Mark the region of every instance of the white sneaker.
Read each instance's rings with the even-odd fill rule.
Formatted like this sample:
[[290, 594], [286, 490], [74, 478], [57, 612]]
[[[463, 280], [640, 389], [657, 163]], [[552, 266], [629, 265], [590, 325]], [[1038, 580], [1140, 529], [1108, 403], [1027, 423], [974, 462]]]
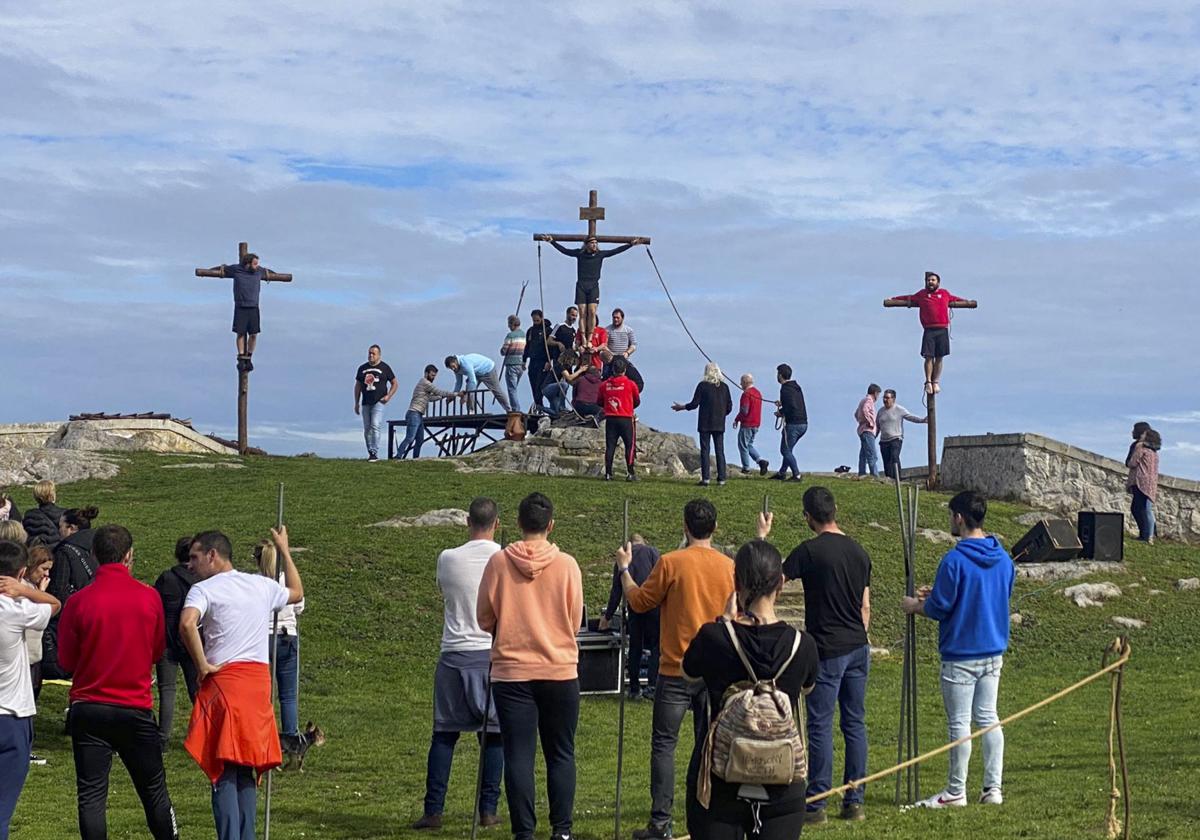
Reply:
[[990, 788], [983, 791], [979, 800], [980, 804], [1000, 805], [1003, 804], [1003, 797], [1000, 788]]
[[965, 793], [957, 796], [950, 795], [947, 791], [944, 790], [934, 796], [917, 803], [917, 807], [936, 809], [951, 807], [964, 807], [968, 804]]

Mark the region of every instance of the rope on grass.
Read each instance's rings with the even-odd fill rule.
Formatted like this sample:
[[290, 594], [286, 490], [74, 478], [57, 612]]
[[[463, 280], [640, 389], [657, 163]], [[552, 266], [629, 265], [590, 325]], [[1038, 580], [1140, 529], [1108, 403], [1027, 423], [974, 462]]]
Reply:
[[[1123, 668], [1130, 658], [1131, 650], [1127, 637], [1119, 637], [1105, 651], [1101, 669], [1068, 687], [1006, 718], [959, 739], [889, 768], [806, 799], [806, 804], [811, 804], [878, 780], [925, 761], [1018, 720], [1062, 698], [1108, 674], [1113, 674], [1113, 697], [1110, 709], [1110, 767], [1112, 771], [1112, 791], [1110, 805], [1110, 832], [1115, 821], [1116, 798], [1121, 795], [1116, 786], [1116, 769], [1118, 758], [1113, 756], [1113, 739], [1117, 742], [1120, 768], [1124, 782], [1125, 797], [1125, 815], [1124, 838], [1129, 838], [1129, 815], [1128, 782], [1120, 710], [1120, 690], [1123, 680]], [[1114, 654], [1118, 659], [1108, 661]], [[1118, 836], [1110, 833], [1110, 839]]]

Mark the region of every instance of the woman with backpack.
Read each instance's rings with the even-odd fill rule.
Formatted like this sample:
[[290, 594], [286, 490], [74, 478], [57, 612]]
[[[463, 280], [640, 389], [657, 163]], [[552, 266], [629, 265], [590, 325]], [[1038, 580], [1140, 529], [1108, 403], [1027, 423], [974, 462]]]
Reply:
[[[747, 835], [762, 840], [792, 840], [800, 834], [804, 822], [806, 759], [803, 725], [797, 710], [799, 697], [813, 688], [820, 664], [814, 639], [776, 617], [775, 602], [784, 582], [781, 554], [765, 540], [752, 540], [741, 547], [735, 558], [735, 592], [724, 616], [702, 627], [687, 650], [682, 663], [685, 676], [705, 681], [712, 721], [700, 759], [689, 768], [687, 786], [688, 823], [694, 840], [740, 840]], [[776, 769], [769, 780], [750, 769], [764, 763], [747, 761], [746, 744], [749, 740], [756, 759], [771, 755], [778, 760], [764, 762]]]
[[190, 550], [194, 537], [189, 535], [178, 538], [174, 551], [175, 564], [160, 574], [153, 585], [161, 599], [164, 611], [166, 644], [163, 655], [155, 665], [159, 699], [159, 732], [162, 749], [166, 751], [173, 726], [178, 682], [178, 672], [182, 669], [189, 700], [194, 704], [199, 688], [199, 680], [194, 661], [185, 648], [179, 629], [181, 615], [188, 592], [199, 579], [190, 567]]

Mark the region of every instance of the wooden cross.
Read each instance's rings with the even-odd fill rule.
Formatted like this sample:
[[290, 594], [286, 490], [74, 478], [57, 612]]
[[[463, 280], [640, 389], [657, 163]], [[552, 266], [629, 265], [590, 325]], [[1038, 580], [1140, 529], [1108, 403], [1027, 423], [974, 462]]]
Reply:
[[587, 206], [579, 208], [579, 219], [587, 221], [588, 225], [588, 234], [533, 234], [534, 241], [546, 241], [551, 238], [557, 241], [566, 242], [585, 242], [591, 238], [595, 238], [598, 243], [621, 244], [637, 241], [647, 245], [651, 242], [650, 237], [596, 235], [596, 222], [605, 219], [605, 208], [598, 205], [597, 190], [589, 190], [589, 202]]
[[[928, 461], [927, 484], [928, 489], [933, 490], [938, 487], [938, 469], [936, 407], [936, 393], [927, 393], [926, 397], [927, 419], [927, 451]], [[883, 300], [883, 307], [888, 308], [911, 308], [918, 305], [910, 300], [900, 300], [893, 298]], [[975, 309], [979, 304], [974, 300], [960, 300], [950, 302], [948, 307], [958, 309]]]
[[[248, 393], [249, 371], [239, 366], [239, 378], [237, 404], [238, 432], [238, 448], [240, 454], [245, 455], [249, 451], [248, 436]], [[210, 278], [226, 278], [225, 265], [209, 268], [195, 268], [195, 276]], [[264, 269], [264, 280], [268, 282], [292, 282], [293, 276], [289, 273], [279, 273]], [[239, 256], [239, 264], [249, 252], [248, 242], [240, 242], [238, 246]]]

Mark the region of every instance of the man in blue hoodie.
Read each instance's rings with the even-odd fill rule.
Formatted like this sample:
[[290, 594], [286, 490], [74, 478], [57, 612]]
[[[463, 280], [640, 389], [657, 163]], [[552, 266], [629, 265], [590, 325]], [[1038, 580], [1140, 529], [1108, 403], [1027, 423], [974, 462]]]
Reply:
[[[510, 412], [510, 404], [507, 397], [501, 387], [494, 360], [479, 354], [448, 355], [444, 361], [445, 366], [457, 376], [454, 390], [466, 405], [468, 400], [467, 394], [477, 390], [481, 385], [490, 391], [506, 413]], [[483, 403], [481, 399], [478, 408], [483, 411]]]
[[[941, 687], [948, 720], [949, 739], [953, 742], [971, 733], [972, 718], [980, 729], [998, 723], [997, 700], [1003, 657], [1009, 643], [1009, 603], [1015, 579], [1014, 562], [996, 538], [982, 531], [987, 508], [986, 498], [976, 492], [964, 491], [952, 498], [949, 504], [952, 534], [960, 541], [942, 558], [932, 587], [923, 587], [918, 597], [904, 597], [903, 608], [907, 614], [924, 615], [939, 622], [939, 651], [941, 658]], [[970, 740], [950, 751], [949, 779], [946, 789], [919, 804], [923, 807], [937, 808], [966, 806], [966, 775], [972, 746]], [[1002, 804], [1002, 784], [1004, 737], [999, 726], [982, 737], [984, 777], [980, 804]]]

